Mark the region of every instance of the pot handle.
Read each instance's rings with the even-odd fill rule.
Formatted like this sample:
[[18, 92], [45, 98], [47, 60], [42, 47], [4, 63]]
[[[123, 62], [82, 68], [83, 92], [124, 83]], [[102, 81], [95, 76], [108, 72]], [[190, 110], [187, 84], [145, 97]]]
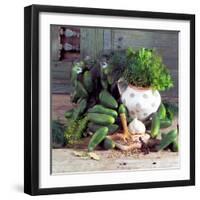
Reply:
[[118, 89], [120, 94], [121, 95], [125, 92], [128, 86], [128, 83], [122, 78], [120, 78], [117, 82]]

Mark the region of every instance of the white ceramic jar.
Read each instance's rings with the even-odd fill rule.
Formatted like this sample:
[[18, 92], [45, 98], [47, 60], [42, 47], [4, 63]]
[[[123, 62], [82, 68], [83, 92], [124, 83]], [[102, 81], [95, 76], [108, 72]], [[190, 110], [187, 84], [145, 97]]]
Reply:
[[122, 88], [119, 82], [118, 81], [118, 85], [119, 91], [121, 95], [121, 99], [123, 103], [127, 108], [130, 116], [133, 118], [138, 117], [136, 118], [142, 121], [143, 121], [147, 118], [153, 113], [157, 111], [160, 105], [161, 101], [161, 97], [158, 91], [157, 90], [153, 90], [150, 88], [141, 88], [130, 85], [127, 85], [126, 88]]

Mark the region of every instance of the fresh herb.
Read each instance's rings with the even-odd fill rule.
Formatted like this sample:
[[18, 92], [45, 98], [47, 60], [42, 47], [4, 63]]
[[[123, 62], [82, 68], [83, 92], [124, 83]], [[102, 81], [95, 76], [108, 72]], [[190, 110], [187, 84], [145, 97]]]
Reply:
[[170, 74], [168, 70], [164, 64], [161, 57], [153, 50], [152, 49], [148, 49], [142, 48], [136, 51], [135, 52], [132, 48], [128, 48], [127, 50], [126, 57], [127, 58], [126, 63], [126, 67], [123, 73], [124, 78], [128, 83], [133, 85], [137, 87], [150, 87], [155, 90], [163, 91], [172, 87], [173, 86], [173, 82]]
[[65, 138], [67, 143], [69, 144], [73, 144], [77, 142], [82, 136], [84, 132], [87, 127], [88, 119], [89, 118], [85, 117], [81, 119], [75, 119], [77, 120], [71, 119], [71, 120], [68, 125], [64, 133], [64, 138]]

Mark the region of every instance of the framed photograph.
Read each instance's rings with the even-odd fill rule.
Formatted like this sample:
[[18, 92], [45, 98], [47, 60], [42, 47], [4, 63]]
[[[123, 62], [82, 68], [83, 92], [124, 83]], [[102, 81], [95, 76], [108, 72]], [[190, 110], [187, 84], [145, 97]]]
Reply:
[[148, 188], [195, 185], [195, 16], [191, 14], [183, 14], [122, 10], [35, 5], [25, 7], [24, 27], [25, 45], [24, 53], [25, 73], [24, 158], [24, 192], [31, 195], [85, 192]]

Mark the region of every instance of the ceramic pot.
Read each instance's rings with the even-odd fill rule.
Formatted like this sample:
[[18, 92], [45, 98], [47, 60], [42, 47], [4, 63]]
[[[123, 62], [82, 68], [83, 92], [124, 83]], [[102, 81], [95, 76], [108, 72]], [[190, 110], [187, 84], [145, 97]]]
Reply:
[[148, 118], [151, 114], [157, 111], [160, 105], [161, 101], [161, 97], [158, 91], [157, 90], [153, 90], [150, 88], [141, 88], [130, 85], [124, 83], [123, 80], [119, 80], [118, 83], [118, 88], [121, 96], [121, 100], [123, 103], [127, 108], [130, 116], [133, 118], [138, 117], [136, 118], [142, 121], [143, 121]]

